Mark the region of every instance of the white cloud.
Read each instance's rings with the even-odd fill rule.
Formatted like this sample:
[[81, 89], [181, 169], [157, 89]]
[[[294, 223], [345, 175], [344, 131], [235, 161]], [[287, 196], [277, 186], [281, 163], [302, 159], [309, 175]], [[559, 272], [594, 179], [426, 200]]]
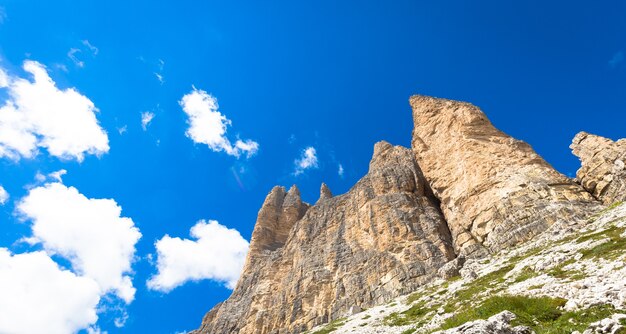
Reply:
[[100, 126], [96, 117], [97, 110], [92, 101], [72, 88], [61, 90], [57, 88], [55, 83], [49, 76], [45, 67], [36, 61], [25, 61], [23, 66], [24, 70], [33, 76], [34, 81], [8, 75], [0, 68], [0, 87], [7, 87], [8, 97], [0, 108], [0, 158], [6, 157], [17, 161], [20, 157], [30, 158], [34, 157], [39, 147], [47, 149], [50, 155], [64, 159], [75, 159], [82, 162], [85, 154], [94, 154], [98, 155], [108, 152], [109, 148], [107, 134]]
[[0, 5], [0, 24], [4, 23], [7, 17], [6, 11], [5, 11], [4, 7], [1, 7]]
[[338, 175], [341, 177], [345, 176], [344, 175], [344, 169], [342, 165], [343, 164], [338, 164]]
[[4, 205], [7, 201], [9, 199], [9, 195], [5, 188], [0, 185], [0, 205]]
[[81, 43], [95, 56], [99, 53], [99, 49], [91, 44], [88, 40], [82, 40]]
[[316, 149], [313, 147], [306, 147], [302, 152], [300, 158], [294, 161], [295, 167], [294, 175], [298, 175], [302, 174], [305, 170], [309, 169], [318, 168], [318, 159], [316, 153]]
[[157, 79], [162, 86], [164, 83], [164, 78], [162, 74], [156, 72], [154, 73]]
[[142, 128], [145, 132], [147, 129], [147, 127], [154, 118], [155, 116], [156, 115], [152, 112], [147, 112], [147, 111], [141, 113], [141, 122]]
[[76, 48], [70, 48], [70, 49], [67, 54], [67, 57], [77, 66], [81, 68], [84, 67], [84, 62], [77, 58], [76, 54], [82, 52], [80, 49]]
[[41, 251], [36, 252], [12, 255], [8, 249], [0, 247], [0, 306], [0, 332], [18, 334], [42, 333], [59, 334], [74, 333], [81, 329], [88, 328], [98, 320], [97, 308], [100, 298], [100, 290], [98, 285], [93, 279], [78, 276], [71, 272], [60, 268], [48, 255]]
[[61, 170], [56, 171], [49, 174], [48, 176], [52, 179], [57, 182], [62, 182], [62, 176], [68, 173], [67, 172], [65, 169], [61, 169]]
[[91, 44], [88, 40], [81, 40], [82, 47], [78, 48], [72, 48], [68, 51], [67, 56], [77, 67], [82, 68], [85, 66], [85, 62], [80, 59], [78, 55], [83, 53], [83, 51], [87, 51], [89, 53], [94, 57], [99, 54], [99, 49]]
[[243, 154], [249, 157], [253, 156], [259, 150], [259, 144], [252, 140], [237, 140], [234, 145], [231, 142], [226, 136], [227, 128], [232, 122], [224, 115], [218, 111], [218, 106], [217, 99], [204, 91], [194, 88], [191, 92], [183, 96], [179, 103], [188, 117], [189, 128], [187, 130], [186, 135], [196, 143], [202, 143], [208, 145], [210, 149], [217, 152], [223, 151], [232, 156], [238, 157]]
[[117, 129], [119, 134], [122, 135], [127, 132], [127, 125], [123, 125], [125, 126], [119, 127]]
[[157, 265], [158, 273], [152, 277], [146, 284], [150, 289], [167, 292], [189, 281], [195, 281], [207, 279], [225, 283], [228, 288], [234, 288], [242, 270], [249, 244], [240, 234], [237, 230], [228, 228], [213, 220], [207, 221], [201, 220], [191, 228], [190, 235], [197, 240], [183, 239], [166, 235], [155, 243], [157, 251]]
[[67, 187], [60, 183], [50, 183], [30, 190], [28, 195], [18, 203], [17, 209], [20, 214], [32, 221], [32, 237], [24, 239], [31, 243], [41, 243], [45, 251], [51, 254], [57, 254], [69, 260], [75, 272], [91, 279], [98, 283], [102, 294], [112, 292], [129, 304], [134, 298], [135, 291], [129, 275], [135, 252], [135, 245], [141, 235], [130, 218], [121, 217], [121, 209], [113, 199], [91, 199], [86, 197], [73, 187]]

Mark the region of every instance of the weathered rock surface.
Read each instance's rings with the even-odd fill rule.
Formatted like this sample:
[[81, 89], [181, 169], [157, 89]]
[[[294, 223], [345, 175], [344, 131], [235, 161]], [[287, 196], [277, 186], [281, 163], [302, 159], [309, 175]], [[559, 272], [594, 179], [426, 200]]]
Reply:
[[581, 160], [582, 166], [577, 172], [577, 178], [584, 188], [590, 192], [597, 198], [606, 204], [611, 204], [615, 202], [626, 200], [626, 139], [622, 139], [615, 142], [610, 139], [586, 133], [587, 132], [580, 132], [575, 137], [570, 147], [575, 155]]
[[327, 187], [322, 186], [320, 199], [316, 205], [309, 207], [301, 201], [294, 187], [285, 195], [283, 188], [273, 188], [259, 213], [244, 271], [230, 298], [217, 306], [206, 315], [197, 333], [296, 333], [338, 318], [360, 309], [383, 303], [399, 295], [411, 292], [431, 279], [444, 264], [455, 257], [451, 236], [436, 201], [427, 185], [411, 150], [383, 142], [376, 144], [368, 173], [346, 194], [333, 197]]
[[559, 220], [582, 220], [599, 207], [597, 201], [579, 185], [556, 171], [527, 144], [511, 137], [495, 128], [478, 107], [468, 103], [423, 96], [414, 96], [409, 100], [413, 110], [414, 127], [412, 145], [417, 160], [436, 197], [441, 200], [441, 207], [452, 234], [456, 251], [462, 254], [484, 254], [484, 248], [494, 251], [529, 240]]

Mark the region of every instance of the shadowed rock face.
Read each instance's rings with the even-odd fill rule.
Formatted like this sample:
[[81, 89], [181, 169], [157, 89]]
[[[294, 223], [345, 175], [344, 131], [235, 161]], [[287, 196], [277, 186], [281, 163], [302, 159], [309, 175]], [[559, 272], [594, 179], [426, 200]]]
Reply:
[[410, 150], [382, 142], [376, 144], [369, 171], [348, 193], [333, 197], [327, 187], [323, 186], [317, 204], [309, 208], [291, 191], [285, 195], [283, 187], [274, 188], [267, 197], [258, 217], [244, 271], [231, 297], [206, 314], [198, 333], [296, 333], [345, 315], [352, 309], [358, 309], [386, 302], [392, 298], [412, 291], [432, 278], [440, 267], [455, 257], [451, 236], [441, 213]]
[[441, 207], [452, 234], [456, 251], [463, 253], [484, 252], [483, 246], [493, 251], [528, 240], [559, 220], [576, 220], [583, 219], [597, 208], [598, 204], [593, 197], [580, 186], [556, 171], [527, 144], [515, 139], [496, 129], [476, 106], [468, 103], [422, 96], [414, 96], [409, 100], [413, 111], [414, 127], [412, 145], [416, 158], [435, 195], [441, 202]]
[[615, 142], [610, 139], [590, 134], [583, 132], [579, 132], [575, 137], [570, 147], [575, 155], [579, 157], [582, 164], [581, 168], [577, 172], [577, 178], [584, 188], [586, 189], [605, 204], [611, 204], [615, 202], [626, 200], [626, 139], [621, 139]]

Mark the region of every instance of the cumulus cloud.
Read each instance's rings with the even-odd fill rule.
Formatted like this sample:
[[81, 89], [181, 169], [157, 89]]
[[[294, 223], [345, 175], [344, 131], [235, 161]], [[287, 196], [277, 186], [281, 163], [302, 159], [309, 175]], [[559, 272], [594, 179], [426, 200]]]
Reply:
[[0, 248], [0, 306], [0, 333], [24, 334], [37, 333], [64, 334], [73, 333], [92, 326], [97, 320], [97, 306], [100, 300], [100, 289], [98, 285], [93, 279], [76, 275], [70, 271], [62, 269], [43, 251], [13, 255], [7, 248]]
[[302, 152], [300, 157], [294, 161], [295, 167], [294, 175], [298, 175], [303, 174], [305, 170], [310, 169], [318, 168], [318, 161], [316, 149], [313, 147], [306, 147]]
[[141, 122], [142, 128], [145, 132], [147, 129], [147, 127], [151, 122], [154, 119], [155, 115], [153, 112], [142, 112], [141, 115]]
[[207, 221], [201, 220], [190, 229], [190, 236], [196, 240], [178, 238], [166, 235], [155, 243], [157, 254], [157, 273], [147, 282], [147, 286], [153, 290], [167, 292], [189, 281], [196, 281], [207, 279], [225, 283], [228, 288], [233, 289], [236, 284], [242, 270], [249, 244], [240, 234], [237, 230], [228, 228], [213, 220]]
[[31, 158], [35, 156], [39, 148], [45, 148], [50, 155], [64, 159], [74, 159], [82, 162], [85, 154], [94, 154], [98, 155], [108, 152], [109, 147], [107, 134], [100, 126], [96, 117], [97, 110], [92, 101], [72, 88], [60, 90], [49, 76], [45, 67], [40, 63], [33, 61], [26, 61], [23, 66], [24, 70], [33, 76], [33, 81], [9, 75], [0, 67], [0, 88], [7, 88], [8, 97], [0, 108], [0, 158], [5, 157], [16, 160], [22, 157]]
[[0, 205], [4, 205], [7, 201], [9, 199], [9, 195], [5, 188], [0, 185]]
[[208, 145], [211, 150], [218, 152], [223, 151], [232, 156], [238, 157], [244, 154], [248, 157], [255, 155], [259, 148], [259, 143], [249, 139], [243, 140], [238, 139], [234, 144], [226, 137], [227, 128], [232, 122], [224, 115], [218, 111], [218, 103], [216, 98], [204, 91], [194, 88], [191, 92], [183, 96], [179, 103], [188, 117], [188, 127], [186, 135], [196, 143], [200, 143]]
[[121, 208], [113, 199], [89, 199], [73, 187], [68, 187], [60, 183], [49, 183], [43, 186], [31, 189], [26, 197], [21, 200], [17, 207], [19, 213], [31, 221], [32, 236], [24, 240], [32, 244], [41, 244], [46, 252], [59, 255], [70, 261], [73, 270], [80, 275], [92, 279], [97, 283], [102, 294], [112, 292], [128, 304], [134, 299], [135, 289], [129, 276], [135, 252], [135, 246], [141, 235], [130, 218], [121, 217]]

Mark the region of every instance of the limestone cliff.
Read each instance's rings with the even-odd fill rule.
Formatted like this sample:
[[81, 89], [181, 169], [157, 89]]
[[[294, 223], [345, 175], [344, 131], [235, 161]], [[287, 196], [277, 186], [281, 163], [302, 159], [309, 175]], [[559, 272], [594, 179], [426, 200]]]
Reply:
[[607, 204], [626, 200], [626, 139], [621, 139], [615, 142], [610, 139], [590, 134], [583, 132], [579, 132], [575, 137], [570, 147], [575, 155], [580, 158], [582, 165], [577, 174], [577, 178], [583, 187], [604, 203]]
[[451, 237], [439, 208], [410, 150], [382, 142], [376, 144], [368, 173], [346, 194], [333, 197], [326, 185], [322, 186], [320, 198], [315, 205], [310, 207], [302, 202], [295, 186], [286, 195], [283, 187], [274, 188], [267, 197], [259, 213], [244, 271], [230, 298], [210, 311], [205, 317], [198, 333], [296, 333], [364, 308], [385, 302], [399, 295], [412, 291], [429, 280], [441, 266], [454, 257]]
[[480, 109], [468, 103], [423, 96], [414, 96], [409, 100], [413, 110], [414, 127], [412, 145], [417, 160], [436, 197], [441, 200], [441, 207], [453, 237], [455, 249], [462, 253], [484, 252], [483, 247], [495, 251], [530, 239], [559, 220], [582, 220], [599, 206], [596, 200], [579, 185], [555, 170], [526, 143], [511, 137], [495, 128]]
[[[582, 133], [575, 138], [572, 148], [582, 161], [577, 183], [556, 171], [527, 144], [509, 136], [494, 127], [480, 109], [468, 103], [415, 95], [410, 99], [414, 124], [412, 150], [382, 142], [376, 144], [368, 173], [346, 194], [334, 196], [326, 184], [321, 185], [320, 196], [314, 205], [304, 203], [297, 188], [275, 187], [267, 196], [258, 215], [243, 272], [230, 298], [207, 312], [197, 333], [288, 334], [301, 332], [414, 291], [425, 291], [423, 285], [439, 277], [448, 278], [483, 262], [475, 257], [485, 256], [496, 257], [498, 251], [527, 241], [551, 227], [553, 235], [587, 225], [586, 218], [603, 207], [599, 199], [607, 203], [624, 199], [626, 179], [624, 168], [626, 144]], [[460, 310], [471, 304], [457, 304]], [[490, 325], [480, 321], [476, 326]]]

